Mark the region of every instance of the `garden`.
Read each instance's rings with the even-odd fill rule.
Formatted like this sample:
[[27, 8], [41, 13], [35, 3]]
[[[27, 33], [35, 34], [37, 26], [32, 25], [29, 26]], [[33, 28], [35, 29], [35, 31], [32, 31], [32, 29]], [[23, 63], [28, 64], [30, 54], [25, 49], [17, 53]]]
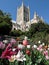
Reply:
[[[5, 39], [1, 41], [0, 42], [0, 65], [49, 65], [49, 45], [45, 45], [45, 43], [40, 41], [40, 39], [36, 45], [35, 43], [33, 44], [32, 42], [28, 42], [31, 40], [27, 39], [29, 38], [25, 36], [23, 40], [20, 40], [20, 38], [12, 38], [11, 36], [10, 40]], [[1, 40], [1, 36], [0, 38]]]

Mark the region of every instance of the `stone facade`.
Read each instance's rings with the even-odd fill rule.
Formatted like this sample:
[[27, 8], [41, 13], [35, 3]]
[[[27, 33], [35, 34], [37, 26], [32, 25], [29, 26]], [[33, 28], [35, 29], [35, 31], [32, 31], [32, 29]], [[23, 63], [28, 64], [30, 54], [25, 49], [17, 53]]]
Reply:
[[30, 29], [31, 24], [40, 22], [40, 21], [44, 22], [43, 18], [38, 16], [36, 12], [35, 11], [33, 19], [30, 20], [30, 8], [25, 6], [24, 6], [23, 2], [21, 6], [17, 8], [17, 14], [16, 23], [13, 24], [13, 26], [12, 31], [14, 29], [18, 30], [16, 29], [19, 29], [23, 31], [28, 31], [29, 27]]

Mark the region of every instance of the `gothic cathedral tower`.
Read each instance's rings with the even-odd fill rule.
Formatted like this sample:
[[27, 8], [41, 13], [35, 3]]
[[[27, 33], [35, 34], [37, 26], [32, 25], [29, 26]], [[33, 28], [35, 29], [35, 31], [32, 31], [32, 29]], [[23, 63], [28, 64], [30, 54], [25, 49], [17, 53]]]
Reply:
[[23, 1], [21, 6], [17, 8], [17, 21], [16, 19], [17, 24], [21, 25], [22, 24], [23, 24], [29, 21], [30, 19], [30, 11], [29, 7], [24, 6]]

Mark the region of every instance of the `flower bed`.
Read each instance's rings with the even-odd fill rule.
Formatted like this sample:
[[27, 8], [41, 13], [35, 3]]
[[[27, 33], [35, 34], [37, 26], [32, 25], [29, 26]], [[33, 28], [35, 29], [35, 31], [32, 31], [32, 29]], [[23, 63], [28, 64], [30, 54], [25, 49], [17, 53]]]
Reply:
[[[8, 43], [8, 40], [6, 40], [0, 41], [0, 65], [49, 65], [49, 45], [44, 45], [44, 43], [36, 45], [30, 44], [28, 40], [27, 39], [26, 37], [22, 42], [18, 43], [19, 39], [17, 42], [16, 40], [12, 38]], [[5, 43], [6, 43], [6, 44], [5, 45]]]

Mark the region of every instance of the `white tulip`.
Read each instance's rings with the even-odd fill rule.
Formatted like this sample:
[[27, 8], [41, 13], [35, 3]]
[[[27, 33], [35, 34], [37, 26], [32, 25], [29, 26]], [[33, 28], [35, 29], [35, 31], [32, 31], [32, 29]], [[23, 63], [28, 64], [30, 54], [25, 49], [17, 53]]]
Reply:
[[27, 45], [28, 50], [31, 46], [32, 45]]
[[8, 40], [3, 40], [4, 43], [8, 43]]
[[23, 58], [24, 61], [26, 61], [26, 58]]
[[18, 44], [18, 48], [23, 49], [25, 46], [21, 44]]
[[33, 49], [34, 47], [36, 50], [37, 46], [38, 45], [33, 45]]
[[26, 35], [24, 39], [27, 40], [28, 38]]
[[40, 44], [41, 42], [39, 39], [38, 43]]

